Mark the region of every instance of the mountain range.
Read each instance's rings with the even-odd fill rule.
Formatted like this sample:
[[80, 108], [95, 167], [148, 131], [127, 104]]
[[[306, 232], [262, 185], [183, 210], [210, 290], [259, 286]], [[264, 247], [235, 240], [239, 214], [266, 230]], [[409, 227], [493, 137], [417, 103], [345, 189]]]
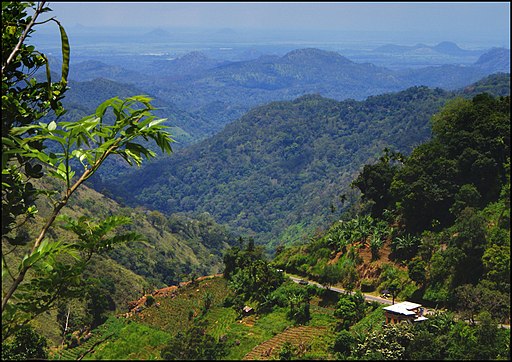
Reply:
[[392, 44], [387, 44], [374, 49], [373, 52], [376, 53], [403, 54], [414, 52], [423, 51], [430, 51], [442, 54], [453, 56], [479, 56], [486, 52], [485, 51], [475, 50], [468, 50], [460, 48], [457, 44], [449, 41], [445, 41], [433, 46], [429, 46], [421, 43], [411, 46], [407, 46]]
[[[221, 130], [226, 124], [240, 117], [253, 107], [280, 100], [291, 100], [306, 94], [316, 94], [338, 100], [352, 99], [362, 100], [369, 96], [398, 91], [414, 86], [438, 87], [449, 90], [463, 87], [488, 75], [498, 72], [509, 72], [510, 64], [509, 50], [500, 48], [493, 49], [483, 55], [471, 66], [452, 65], [434, 66], [415, 69], [393, 70], [368, 63], [356, 63], [336, 52], [307, 48], [290, 51], [283, 56], [265, 55], [249, 61], [222, 61], [209, 58], [203, 53], [195, 51], [174, 59], [162, 59], [140, 62], [137, 69], [124, 68], [123, 64], [109, 65], [96, 61], [87, 61], [74, 64], [71, 79], [93, 82], [100, 77], [138, 89], [158, 100], [158, 104], [180, 110], [179, 114], [168, 111], [171, 121], [187, 133], [186, 137], [192, 140], [198, 140]], [[67, 93], [81, 99], [84, 92], [71, 90]], [[441, 43], [435, 49], [450, 49], [457, 46]], [[91, 94], [96, 104], [104, 100]]]
[[330, 218], [330, 204], [343, 208], [337, 200], [340, 195], [351, 195], [350, 183], [363, 165], [378, 158], [386, 147], [407, 154], [413, 147], [430, 138], [430, 117], [438, 111], [447, 100], [457, 96], [469, 97], [482, 89], [494, 89], [509, 93], [510, 81], [508, 73], [487, 78], [478, 83], [454, 92], [424, 87], [413, 87], [404, 91], [370, 97], [364, 101], [347, 100], [339, 101], [315, 95], [306, 95], [291, 101], [274, 102], [255, 108], [210, 138], [177, 151], [172, 157], [159, 159], [132, 173], [112, 180], [106, 186], [112, 194], [132, 205], [144, 205], [170, 214], [181, 211], [192, 212], [209, 212], [219, 223], [226, 223], [240, 232], [256, 236], [262, 242], [281, 240], [288, 243], [288, 232], [297, 236], [320, 225]]

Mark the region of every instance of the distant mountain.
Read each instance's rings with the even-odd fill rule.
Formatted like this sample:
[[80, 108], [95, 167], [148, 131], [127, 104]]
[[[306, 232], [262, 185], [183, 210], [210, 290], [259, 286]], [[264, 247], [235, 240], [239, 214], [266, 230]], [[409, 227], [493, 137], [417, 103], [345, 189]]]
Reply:
[[460, 48], [455, 42], [444, 41], [434, 46], [430, 46], [423, 44], [417, 44], [413, 46], [407, 46], [391, 44], [387, 44], [379, 47], [373, 50], [374, 54], [375, 53], [404, 54], [413, 52], [417, 52], [420, 50], [427, 50], [436, 52], [436, 53], [459, 57], [468, 56], [476, 56], [481, 55], [484, 51], [476, 50], [468, 50]]
[[[306, 94], [317, 94], [338, 100], [351, 99], [362, 100], [371, 95], [400, 91], [409, 87], [422, 85], [450, 90], [464, 87], [492, 73], [505, 71], [511, 62], [509, 52], [504, 49], [495, 49], [484, 55], [474, 64], [466, 66], [448, 65], [396, 71], [366, 63], [356, 63], [336, 52], [308, 48], [291, 51], [282, 56], [266, 55], [247, 61], [228, 62], [210, 58], [201, 52], [191, 52], [175, 59], [146, 59], [137, 71], [129, 71], [122, 67], [109, 65], [99, 61], [86, 61], [73, 65], [70, 78], [90, 81], [89, 85], [73, 85], [76, 89], [70, 91], [72, 100], [77, 107], [91, 109], [107, 98], [99, 95], [134, 94], [151, 94], [160, 106], [174, 111], [161, 111], [162, 117], [169, 117], [179, 129], [177, 133], [182, 143], [200, 139], [219, 131], [228, 123], [240, 117], [252, 107], [278, 100], [291, 100]], [[454, 45], [440, 43], [437, 48], [455, 49]], [[117, 93], [113, 91], [118, 86], [106, 80], [124, 84]], [[59, 71], [58, 58], [51, 70]], [[98, 83], [93, 80], [97, 77], [106, 78]], [[416, 51], [421, 51], [423, 44], [418, 44]], [[135, 86], [126, 86], [130, 82]], [[80, 89], [87, 93], [82, 95]], [[175, 113], [176, 117], [168, 116]]]
[[[448, 65], [396, 71], [366, 63], [356, 63], [336, 52], [309, 48], [290, 51], [282, 56], [270, 55], [251, 60], [216, 64], [202, 55], [193, 52], [189, 63], [176, 59], [167, 63], [161, 62], [161, 77], [153, 76], [138, 84], [161, 98], [170, 100], [180, 108], [209, 120], [216, 125], [218, 130], [231, 121], [241, 116], [252, 107], [278, 100], [291, 100], [306, 94], [317, 94], [338, 100], [351, 99], [362, 100], [369, 96], [398, 91], [414, 86], [440, 87], [446, 89], [457, 89], [468, 85], [492, 73], [503, 70], [475, 65], [466, 66]], [[450, 43], [442, 43], [437, 46], [437, 50], [454, 51], [459, 47]], [[432, 47], [425, 48], [419, 43], [415, 48], [417, 52], [425, 51], [437, 53]], [[220, 103], [226, 107], [219, 107]]]
[[510, 49], [500, 48], [494, 48], [489, 51], [481, 56], [475, 64], [476, 67], [483, 69], [489, 72], [510, 72]]
[[384, 45], [379, 47], [373, 50], [373, 52], [378, 53], [404, 53], [409, 51], [412, 50], [420, 48], [428, 48], [428, 46], [424, 44], [419, 44], [412, 46], [407, 46], [392, 44], [386, 44]]
[[113, 80], [119, 82], [124, 82], [128, 83], [139, 82], [145, 79], [145, 75], [142, 75], [141, 73], [118, 66], [111, 65], [95, 60], [87, 60], [79, 63], [75, 63], [70, 67], [69, 78], [70, 79], [78, 81], [90, 81], [99, 78], [103, 78]]
[[455, 56], [468, 56], [472, 55], [481, 54], [481, 51], [477, 51], [467, 50], [460, 48], [457, 44], [452, 42], [444, 41], [432, 47], [432, 49], [440, 53], [442, 53]]
[[146, 33], [143, 37], [147, 39], [147, 40], [158, 41], [168, 40], [171, 36], [169, 32], [165, 30], [160, 28], [156, 28], [156, 29], [150, 31]]
[[404, 88], [399, 80], [392, 71], [369, 64], [358, 64], [351, 61], [337, 53], [313, 49], [299, 49], [281, 56], [263, 56], [254, 60], [234, 62], [195, 72], [172, 82], [167, 78], [149, 79], [140, 86], [148, 89], [164, 98], [170, 99], [181, 108], [208, 115], [210, 119], [216, 120], [220, 128], [232, 119], [225, 118], [225, 114], [208, 113], [209, 105], [218, 102], [229, 104], [231, 108], [241, 109], [236, 115], [240, 116], [251, 107], [277, 100], [289, 100], [310, 93], [317, 93], [337, 99], [355, 98], [362, 99], [368, 96], [390, 91], [396, 91]]
[[503, 48], [496, 48], [484, 53], [472, 66], [447, 65], [408, 70], [398, 72], [402, 80], [407, 84], [414, 85], [421, 84], [432, 87], [439, 87], [450, 90], [464, 87], [482, 78], [495, 73], [503, 73], [510, 72], [510, 51]]
[[154, 60], [151, 64], [148, 70], [150, 72], [149, 76], [157, 77], [162, 80], [169, 81], [183, 78], [191, 74], [193, 74], [211, 69], [221, 65], [229, 63], [229, 62], [210, 58], [202, 52], [194, 51], [193, 52], [187, 53], [175, 59], [168, 59]]

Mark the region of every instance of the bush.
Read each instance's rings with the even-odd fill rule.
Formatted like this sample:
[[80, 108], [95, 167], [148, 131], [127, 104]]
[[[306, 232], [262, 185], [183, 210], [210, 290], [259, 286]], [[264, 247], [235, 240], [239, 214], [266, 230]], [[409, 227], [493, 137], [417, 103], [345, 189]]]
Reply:
[[360, 288], [362, 292], [371, 292], [375, 290], [376, 289], [375, 282], [374, 280], [370, 279], [363, 279], [361, 282]]
[[147, 307], [151, 307], [155, 302], [155, 298], [151, 295], [147, 295], [149, 296], [146, 296], [146, 300], [145, 304]]
[[47, 342], [45, 338], [39, 335], [29, 326], [24, 326], [15, 332], [10, 342], [2, 342], [2, 360], [25, 360], [32, 359], [36, 360], [48, 358], [47, 347]]

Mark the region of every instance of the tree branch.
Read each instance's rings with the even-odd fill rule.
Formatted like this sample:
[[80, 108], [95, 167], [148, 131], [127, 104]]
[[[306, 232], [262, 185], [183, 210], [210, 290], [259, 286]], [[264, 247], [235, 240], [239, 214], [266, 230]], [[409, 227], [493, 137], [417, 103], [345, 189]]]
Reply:
[[[67, 204], [68, 200], [77, 188], [94, 173], [106, 158], [119, 147], [122, 137], [121, 137], [108, 149], [92, 167], [92, 168], [85, 171], [79, 179], [71, 188], [67, 188], [66, 193], [60, 202], [54, 207], [52, 214], [42, 229], [31, 250], [31, 254], [38, 248], [45, 236], [48, 230], [53, 223], [63, 207]], [[7, 292], [2, 301], [2, 314], [7, 303], [23, 280], [27, 271], [28, 271], [31, 266], [25, 266], [20, 272]]]
[[15, 47], [7, 59], [5, 64], [2, 65], [2, 74], [7, 66], [8, 67], [15, 57], [20, 50], [22, 44], [29, 33], [31, 29], [35, 24], [35, 22], [40, 13], [41, 13], [46, 1], [43, 1], [38, 4], [37, 10], [36, 8], [34, 15], [31, 20], [27, 25], [24, 31]]

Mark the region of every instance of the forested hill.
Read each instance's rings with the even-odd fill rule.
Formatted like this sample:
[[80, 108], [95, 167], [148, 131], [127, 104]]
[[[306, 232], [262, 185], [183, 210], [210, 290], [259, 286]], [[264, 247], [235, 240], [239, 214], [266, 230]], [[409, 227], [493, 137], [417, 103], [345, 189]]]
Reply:
[[[292, 100], [303, 95], [313, 93], [338, 100], [351, 99], [362, 100], [369, 96], [403, 90], [409, 87], [422, 85], [447, 89], [462, 87], [496, 71], [507, 71], [510, 67], [510, 57], [506, 49], [494, 49], [482, 55], [476, 63], [470, 66], [447, 65], [408, 70], [396, 71], [366, 63], [356, 63], [336, 52], [310, 48], [293, 50], [283, 56], [267, 55], [249, 61], [225, 62], [212, 59], [199, 52], [192, 52], [174, 60], [141, 61], [127, 69], [130, 64], [112, 65], [90, 60], [78, 63], [71, 69], [69, 86], [64, 103], [74, 117], [92, 113], [97, 105], [110, 97], [138, 94], [147, 94], [154, 98], [153, 104], [160, 109], [156, 115], [169, 119], [168, 124], [175, 127], [173, 132], [180, 145], [199, 140], [218, 132], [228, 123], [240, 117], [253, 107], [273, 101]], [[52, 64], [52, 69], [60, 69], [60, 63], [57, 59]]]
[[[97, 106], [106, 100], [116, 96], [121, 98], [125, 98], [137, 94], [148, 94], [148, 92], [131, 84], [121, 83], [104, 78], [97, 78], [86, 82], [69, 81], [69, 89], [64, 100], [64, 104], [71, 114], [71, 119], [75, 119], [81, 117], [94, 113]], [[200, 139], [212, 134], [215, 129], [210, 123], [198, 115], [192, 115], [187, 112], [180, 109], [173, 103], [149, 94], [154, 99], [152, 105], [158, 109], [154, 112], [156, 116], [168, 119], [167, 124], [173, 128], [173, 133], [178, 141], [184, 144], [196, 140]]]
[[180, 108], [202, 116], [217, 125], [219, 130], [228, 122], [241, 116], [252, 107], [279, 100], [292, 100], [305, 94], [318, 93], [325, 97], [341, 100], [350, 99], [362, 100], [369, 96], [398, 91], [414, 86], [427, 86], [453, 90], [464, 86], [496, 72], [507, 72], [510, 68], [509, 49], [496, 49], [482, 55], [475, 64], [465, 66], [455, 65], [445, 65], [396, 71], [369, 63], [357, 63], [336, 52], [310, 48], [294, 50], [282, 56], [266, 55], [252, 60], [233, 62], [214, 66], [210, 59], [203, 69], [196, 66], [197, 71], [181, 77], [174, 73], [175, 61], [161, 62], [161, 71], [157, 77], [151, 76], [136, 84], [164, 99], [169, 99]]
[[226, 126], [224, 130], [211, 138], [176, 153], [173, 157], [157, 160], [143, 168], [110, 183], [109, 188], [113, 194], [131, 204], [142, 204], [170, 213], [180, 211], [209, 212], [218, 222], [227, 223], [245, 233], [255, 233], [260, 242], [287, 238], [287, 233], [293, 231], [295, 238], [306, 230], [329, 221], [332, 206], [341, 207], [338, 197], [343, 194], [350, 194], [349, 184], [362, 165], [378, 158], [385, 147], [405, 153], [430, 137], [430, 118], [449, 99], [460, 94], [472, 96], [477, 89], [486, 88], [487, 83], [509, 84], [509, 75], [498, 75], [470, 88], [455, 93], [424, 87], [414, 87], [402, 92], [371, 97], [364, 101], [349, 100], [340, 102], [313, 95], [304, 96], [289, 102], [276, 102], [253, 109], [240, 119]]
[[[136, 297], [142, 286], [147, 288], [162, 287], [186, 280], [192, 275], [207, 275], [221, 272], [223, 251], [235, 243], [236, 238], [225, 226], [219, 225], [207, 214], [198, 215], [194, 218], [181, 214], [175, 214], [170, 217], [166, 217], [157, 211], [140, 208], [124, 207], [113, 200], [85, 186], [78, 189], [69, 205], [63, 209], [63, 214], [72, 217], [87, 217], [96, 222], [101, 222], [113, 216], [131, 218], [131, 223], [122, 227], [118, 232], [136, 232], [140, 237], [119, 245], [106, 252], [94, 263], [99, 269], [92, 268], [88, 273], [95, 277], [99, 277], [98, 270], [103, 270], [102, 278], [109, 279], [109, 283], [117, 284], [119, 288], [111, 291], [112, 296], [122, 310], [128, 299]], [[33, 233], [49, 213], [49, 202], [40, 202], [40, 211], [34, 221], [26, 224], [19, 234]], [[61, 233], [71, 240], [76, 239], [76, 235], [63, 229], [65, 222], [59, 221], [55, 228], [55, 234]], [[44, 179], [44, 185], [54, 187], [54, 180]]]

